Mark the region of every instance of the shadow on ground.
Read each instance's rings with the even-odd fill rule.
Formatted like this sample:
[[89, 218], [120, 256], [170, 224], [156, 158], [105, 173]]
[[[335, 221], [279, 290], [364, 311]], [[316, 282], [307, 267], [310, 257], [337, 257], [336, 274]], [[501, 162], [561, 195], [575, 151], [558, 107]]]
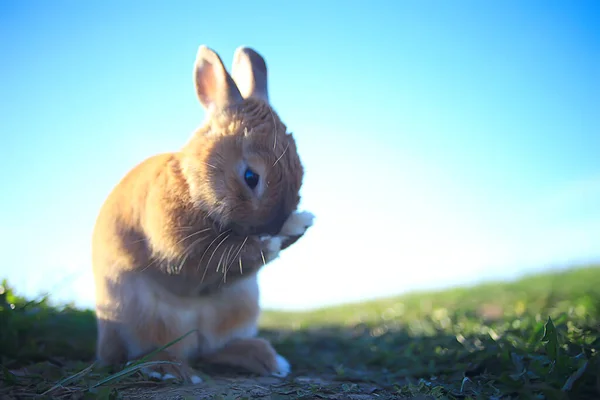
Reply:
[[[457, 344], [456, 338], [446, 335], [423, 337], [411, 337], [406, 331], [399, 329], [384, 332], [365, 325], [351, 327], [337, 326], [315, 327], [297, 330], [276, 329], [262, 330], [260, 336], [270, 339], [278, 351], [290, 361], [293, 369], [291, 376], [284, 379], [254, 376], [243, 371], [219, 366], [201, 365], [195, 366], [204, 373], [205, 382], [198, 385], [184, 385], [152, 381], [138, 372], [117, 382], [102, 387], [94, 392], [97, 398], [192, 398], [221, 398], [226, 399], [249, 398], [273, 399], [282, 398], [364, 399], [369, 398], [393, 398], [412, 397], [407, 389], [408, 382], [414, 383], [414, 395], [424, 391], [418, 384], [419, 377], [430, 377], [432, 372], [455, 370], [460, 366], [468, 367], [468, 362], [457, 357], [451, 352], [438, 356], [434, 363], [430, 358], [431, 350], [452, 343]], [[1, 383], [0, 398], [22, 398], [40, 395], [66, 378], [84, 370], [93, 362], [96, 333], [93, 315], [72, 310], [34, 319], [29, 326], [20, 326], [17, 337], [13, 337], [11, 350], [3, 353], [3, 365], [5, 373]], [[78, 379], [71, 379], [46, 394], [48, 398], [81, 398], [90, 386], [117, 370], [105, 370], [95, 369], [84, 374]]]
[[274, 399], [282, 398], [331, 399], [347, 399], [436, 398], [434, 393], [429, 396], [424, 395], [432, 390], [419, 381], [420, 377], [429, 379], [434, 374], [454, 375], [458, 383], [462, 382], [463, 374], [459, 371], [482, 366], [472, 364], [465, 355], [457, 356], [456, 352], [448, 351], [444, 354], [437, 354], [435, 359], [431, 359], [432, 351], [438, 348], [461, 346], [455, 337], [443, 334], [427, 337], [413, 337], [404, 329], [395, 329], [384, 332], [365, 325], [351, 327], [331, 325], [296, 330], [278, 329], [262, 329], [260, 336], [270, 339], [279, 353], [289, 360], [293, 369], [292, 374], [284, 379], [249, 375], [245, 371], [212, 365], [195, 365], [199, 370], [206, 374], [204, 383], [196, 386], [160, 385], [150, 394], [148, 388], [129, 388], [124, 393], [131, 398], [222, 398], [226, 399], [249, 398]]

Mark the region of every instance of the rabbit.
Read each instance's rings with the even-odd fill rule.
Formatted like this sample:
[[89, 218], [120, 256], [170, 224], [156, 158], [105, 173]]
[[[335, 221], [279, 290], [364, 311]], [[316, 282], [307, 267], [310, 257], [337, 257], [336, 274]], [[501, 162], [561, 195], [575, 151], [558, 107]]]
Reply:
[[[299, 239], [313, 223], [314, 215], [297, 210], [304, 173], [293, 136], [269, 103], [266, 64], [262, 56], [251, 48], [242, 46], [236, 49], [230, 76], [218, 54], [205, 45], [200, 45], [194, 65], [193, 78], [198, 99], [205, 111], [206, 119], [179, 151], [151, 156], [130, 170], [111, 191], [99, 211], [92, 236], [92, 260], [95, 289], [95, 310], [97, 317], [97, 360], [102, 365], [121, 365], [148, 356], [148, 360], [163, 361], [144, 370], [152, 377], [196, 384], [202, 381], [192, 362], [213, 363], [243, 368], [250, 373], [286, 377], [291, 371], [290, 363], [274, 349], [270, 342], [258, 336], [259, 300], [257, 272]], [[162, 351], [154, 351], [187, 334], [184, 338]]]

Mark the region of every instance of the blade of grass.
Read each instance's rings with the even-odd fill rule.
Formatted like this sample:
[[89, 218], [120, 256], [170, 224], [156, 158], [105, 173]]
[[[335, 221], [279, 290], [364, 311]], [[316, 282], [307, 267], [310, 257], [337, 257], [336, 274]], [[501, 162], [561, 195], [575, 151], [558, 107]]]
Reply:
[[91, 389], [93, 389], [110, 382], [114, 382], [126, 377], [143, 368], [154, 365], [163, 364], [179, 365], [179, 363], [167, 361], [146, 361], [160, 352], [165, 350], [197, 330], [195, 329], [190, 331], [178, 338], [160, 347], [134, 362], [130, 364], [123, 370], [111, 375], [92, 386]]
[[199, 330], [195, 329], [190, 331], [178, 338], [153, 351], [136, 361], [128, 365], [128, 367], [134, 366], [145, 362], [155, 355], [164, 350], [170, 347], [176, 343], [180, 341], [192, 333], [197, 331]]
[[147, 362], [130, 366], [122, 370], [103, 379], [89, 388], [93, 389], [111, 382], [115, 382], [123, 378], [128, 376], [141, 369], [155, 365], [167, 364], [176, 365], [180, 365], [176, 362], [168, 361], [151, 361]]
[[590, 362], [586, 360], [568, 379], [562, 388], [563, 391], [570, 391], [577, 380], [581, 378], [585, 372], [588, 367], [589, 363]]
[[3, 374], [4, 382], [8, 384], [8, 385], [12, 385], [16, 384], [18, 378], [3, 365], [0, 365]]
[[90, 365], [84, 369], [62, 380], [57, 383], [52, 387], [43, 393], [42, 392], [42, 396], [46, 395], [55, 390], [69, 384], [74, 382], [80, 379], [86, 375], [92, 370], [96, 364], [95, 362]]

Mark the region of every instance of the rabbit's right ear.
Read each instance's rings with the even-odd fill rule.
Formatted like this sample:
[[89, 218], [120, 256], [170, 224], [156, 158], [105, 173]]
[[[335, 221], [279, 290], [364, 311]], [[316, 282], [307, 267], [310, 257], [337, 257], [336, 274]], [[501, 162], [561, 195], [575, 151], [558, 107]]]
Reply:
[[226, 70], [220, 57], [212, 50], [205, 45], [201, 45], [198, 50], [194, 68], [194, 81], [198, 98], [205, 109], [210, 110], [217, 108], [223, 108], [244, 101], [234, 81]]

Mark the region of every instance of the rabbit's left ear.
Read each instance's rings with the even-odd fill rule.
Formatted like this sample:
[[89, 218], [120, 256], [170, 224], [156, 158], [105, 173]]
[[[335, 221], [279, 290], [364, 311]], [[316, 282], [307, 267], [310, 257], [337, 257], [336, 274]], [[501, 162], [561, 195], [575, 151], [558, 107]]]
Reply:
[[240, 91], [241, 95], [245, 98], [251, 97], [260, 99], [268, 103], [267, 70], [266, 63], [264, 59], [261, 55], [251, 48], [242, 46], [237, 49], [234, 54], [234, 59], [232, 69], [232, 77]]

